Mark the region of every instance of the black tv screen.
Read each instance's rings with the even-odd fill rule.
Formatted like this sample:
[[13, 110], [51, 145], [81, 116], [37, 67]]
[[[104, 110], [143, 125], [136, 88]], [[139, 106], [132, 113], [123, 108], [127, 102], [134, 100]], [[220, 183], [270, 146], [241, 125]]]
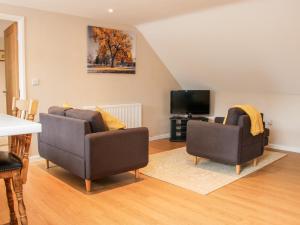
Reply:
[[171, 114], [209, 114], [210, 110], [210, 91], [208, 90], [179, 90], [177, 91], [171, 91]]

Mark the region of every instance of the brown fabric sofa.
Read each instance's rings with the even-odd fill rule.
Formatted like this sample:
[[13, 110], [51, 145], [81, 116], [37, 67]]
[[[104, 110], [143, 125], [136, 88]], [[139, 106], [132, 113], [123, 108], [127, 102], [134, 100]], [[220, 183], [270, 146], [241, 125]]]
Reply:
[[40, 121], [42, 125], [42, 132], [38, 137], [38, 149], [41, 156], [47, 160], [47, 168], [50, 161], [78, 176], [85, 179], [87, 192], [91, 190], [91, 181], [112, 175], [132, 170], [137, 170], [147, 165], [148, 161], [148, 150], [149, 136], [147, 128], [136, 128], [112, 131], [108, 131], [99, 113], [94, 111], [87, 110], [69, 109], [68, 110], [58, 107], [51, 107], [48, 114], [44, 113], [40, 113]]
[[[265, 134], [260, 134], [254, 137], [250, 132], [251, 123], [249, 116], [235, 108], [229, 110], [226, 125], [218, 123], [211, 123], [193, 120], [189, 120], [187, 127], [187, 152], [192, 155], [196, 156], [195, 161], [197, 164], [197, 157], [207, 158], [220, 163], [236, 165], [236, 171], [239, 175], [242, 164], [251, 160], [254, 160], [254, 166], [257, 162], [257, 158], [263, 154], [265, 139]], [[220, 122], [221, 118], [217, 118], [217, 122]]]

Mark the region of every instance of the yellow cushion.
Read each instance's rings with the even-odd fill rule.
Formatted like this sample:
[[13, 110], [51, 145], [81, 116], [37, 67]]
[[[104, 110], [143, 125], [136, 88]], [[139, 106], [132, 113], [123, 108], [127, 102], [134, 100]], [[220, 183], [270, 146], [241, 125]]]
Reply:
[[121, 121], [117, 118], [109, 113], [98, 107], [96, 107], [96, 111], [100, 112], [103, 119], [105, 123], [109, 130], [113, 130], [124, 129], [126, 128], [126, 125]]
[[63, 106], [63, 108], [72, 108], [72, 104], [71, 106], [69, 103], [64, 103]]

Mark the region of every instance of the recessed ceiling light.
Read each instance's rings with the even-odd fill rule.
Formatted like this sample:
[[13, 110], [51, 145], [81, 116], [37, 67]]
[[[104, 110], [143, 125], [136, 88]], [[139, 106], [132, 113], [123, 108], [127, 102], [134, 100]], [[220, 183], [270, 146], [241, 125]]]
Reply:
[[108, 10], [109, 13], [113, 13], [115, 11], [111, 8], [109, 9]]

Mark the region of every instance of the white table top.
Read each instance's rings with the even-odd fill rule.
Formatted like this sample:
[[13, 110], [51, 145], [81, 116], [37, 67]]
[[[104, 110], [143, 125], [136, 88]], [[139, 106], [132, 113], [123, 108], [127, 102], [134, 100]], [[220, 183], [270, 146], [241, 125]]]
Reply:
[[0, 114], [0, 136], [8, 136], [24, 134], [36, 133], [40, 133], [42, 129], [42, 127], [40, 123], [33, 122], [21, 119], [11, 116], [4, 114]]

